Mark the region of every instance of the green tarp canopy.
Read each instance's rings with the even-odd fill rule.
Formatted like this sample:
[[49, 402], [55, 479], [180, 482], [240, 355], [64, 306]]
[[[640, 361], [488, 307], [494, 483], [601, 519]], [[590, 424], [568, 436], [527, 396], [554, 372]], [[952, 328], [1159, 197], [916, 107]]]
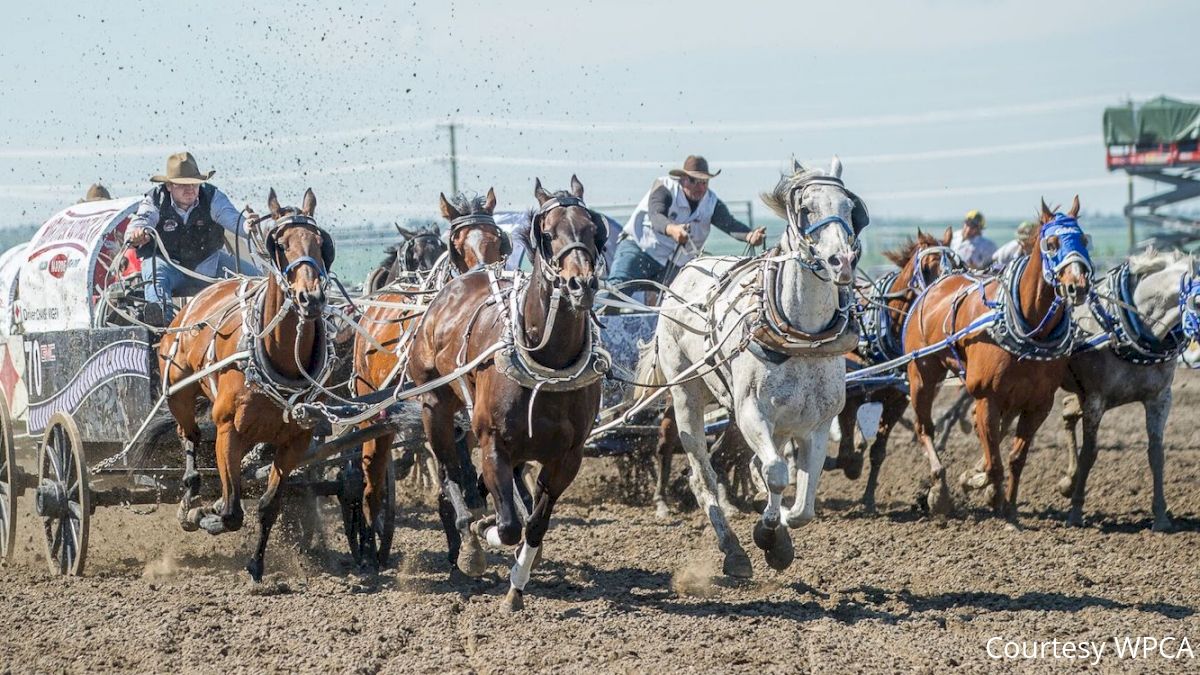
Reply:
[[1145, 145], [1200, 140], [1200, 105], [1176, 100], [1163, 96], [1146, 102], [1136, 108], [1129, 106], [1106, 108], [1103, 118], [1106, 145]]

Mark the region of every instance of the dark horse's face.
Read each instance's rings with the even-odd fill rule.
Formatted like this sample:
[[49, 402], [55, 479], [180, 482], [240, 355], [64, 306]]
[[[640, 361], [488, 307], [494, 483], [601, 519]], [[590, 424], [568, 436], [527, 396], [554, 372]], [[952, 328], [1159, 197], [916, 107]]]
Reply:
[[267, 254], [282, 276], [292, 301], [306, 320], [314, 319], [320, 316], [326, 301], [324, 287], [327, 280], [327, 273], [334, 260], [334, 246], [330, 235], [318, 226], [313, 218], [316, 206], [316, 197], [310, 188], [304, 195], [303, 205], [300, 209], [280, 207], [274, 189], [269, 193], [268, 206], [276, 224], [266, 236]]
[[[575, 311], [585, 311], [591, 308], [598, 285], [596, 266], [607, 231], [598, 230], [597, 215], [583, 204], [583, 184], [572, 175], [570, 191], [553, 195], [542, 188], [540, 180], [536, 182], [534, 195], [540, 206], [531, 223], [531, 238], [537, 262], [546, 278], [552, 280], [556, 287], [565, 288], [571, 309]], [[566, 204], [556, 207], [548, 202], [558, 203], [561, 198]]]
[[1041, 225], [1038, 236], [1044, 276], [1047, 282], [1052, 284], [1060, 297], [1075, 306], [1080, 305], [1089, 295], [1093, 268], [1087, 248], [1087, 240], [1076, 220], [1080, 207], [1079, 199], [1076, 194], [1070, 210], [1066, 215], [1052, 213], [1043, 200], [1041, 207]]
[[397, 226], [402, 239], [398, 246], [399, 254], [396, 261], [394, 271], [399, 272], [421, 272], [431, 270], [447, 248], [436, 228], [432, 229], [413, 232]]

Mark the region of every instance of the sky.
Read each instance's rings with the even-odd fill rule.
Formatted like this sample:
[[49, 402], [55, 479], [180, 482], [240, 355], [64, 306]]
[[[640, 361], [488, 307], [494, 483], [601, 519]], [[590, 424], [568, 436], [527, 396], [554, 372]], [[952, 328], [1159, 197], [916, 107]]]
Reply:
[[1106, 172], [1100, 122], [1104, 107], [1163, 94], [1200, 101], [1194, 54], [1200, 3], [989, 0], [666, 2], [627, 1], [351, 2], [266, 3], [250, 12], [242, 2], [11, 2], [0, 30], [0, 227], [38, 223], [80, 198], [91, 182], [102, 181], [118, 196], [143, 193], [172, 151], [189, 149], [235, 202], [263, 209], [269, 187], [294, 204], [312, 186], [326, 223], [350, 225], [436, 214], [438, 192], [450, 190], [448, 123], [455, 123], [460, 189], [482, 193], [495, 186], [502, 210], [530, 206], [535, 176], [555, 190], [578, 173], [591, 205], [634, 204], [653, 180], [692, 154], [704, 154], [721, 173], [710, 185], [727, 202], [750, 200], [772, 186], [791, 158], [825, 167], [835, 153], [843, 160], [847, 185], [867, 200], [874, 217], [960, 218], [968, 209], [981, 209], [990, 219], [1028, 217], [1043, 194], [1053, 205], [1080, 194], [1085, 212], [1119, 213], [1127, 195], [1124, 175]]

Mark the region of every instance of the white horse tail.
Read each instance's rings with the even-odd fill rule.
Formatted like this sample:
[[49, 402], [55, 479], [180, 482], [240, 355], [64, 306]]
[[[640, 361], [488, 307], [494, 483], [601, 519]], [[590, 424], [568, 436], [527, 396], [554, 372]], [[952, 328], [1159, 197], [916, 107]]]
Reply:
[[654, 394], [657, 389], [667, 381], [658, 363], [657, 335], [648, 342], [639, 344], [639, 357], [635, 372], [634, 381], [639, 384], [633, 389], [633, 398], [635, 402], [641, 401]]

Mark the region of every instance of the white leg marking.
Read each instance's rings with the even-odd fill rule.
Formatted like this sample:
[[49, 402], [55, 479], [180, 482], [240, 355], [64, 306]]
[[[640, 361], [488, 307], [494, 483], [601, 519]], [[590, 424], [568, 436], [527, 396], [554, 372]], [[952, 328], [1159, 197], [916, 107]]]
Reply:
[[510, 581], [512, 588], [519, 591], [523, 591], [530, 578], [531, 570], [538, 551], [540, 547], [532, 547], [525, 543], [521, 547], [516, 557], [516, 561], [510, 572]]

